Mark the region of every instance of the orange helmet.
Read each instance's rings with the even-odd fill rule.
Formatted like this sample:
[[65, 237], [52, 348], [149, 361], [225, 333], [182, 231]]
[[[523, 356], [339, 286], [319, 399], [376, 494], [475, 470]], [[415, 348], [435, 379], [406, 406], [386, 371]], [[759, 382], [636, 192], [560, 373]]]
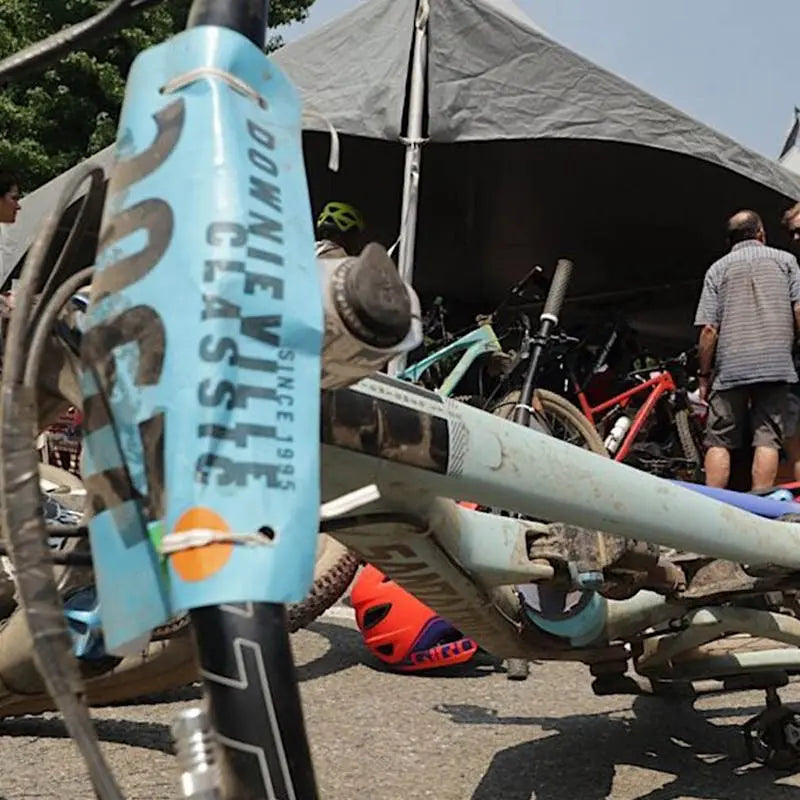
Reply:
[[352, 587], [351, 599], [356, 615], [356, 621], [367, 647], [378, 659], [396, 669], [411, 672], [466, 663], [478, 652], [478, 646], [474, 640], [465, 637], [444, 619], [371, 565], [365, 565]]

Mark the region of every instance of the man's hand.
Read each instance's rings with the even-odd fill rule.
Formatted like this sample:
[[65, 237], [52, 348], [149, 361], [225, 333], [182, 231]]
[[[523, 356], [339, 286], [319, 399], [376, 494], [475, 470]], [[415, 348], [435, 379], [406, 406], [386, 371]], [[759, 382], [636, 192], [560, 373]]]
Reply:
[[705, 324], [700, 333], [698, 350], [699, 364], [699, 391], [700, 399], [704, 402], [708, 402], [711, 379], [711, 375], [718, 336], [718, 329], [715, 325]]

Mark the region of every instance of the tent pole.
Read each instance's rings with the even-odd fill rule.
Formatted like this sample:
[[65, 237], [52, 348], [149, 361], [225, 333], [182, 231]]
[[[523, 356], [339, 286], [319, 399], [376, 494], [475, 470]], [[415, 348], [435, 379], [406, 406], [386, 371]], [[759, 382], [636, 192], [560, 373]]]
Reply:
[[[430, 10], [429, 0], [419, 0], [416, 18], [408, 108], [408, 116], [406, 136], [402, 140], [406, 147], [405, 160], [398, 260], [399, 273], [406, 282], [413, 285], [413, 277], [422, 147], [426, 140], [423, 136], [423, 124], [425, 97], [425, 78], [427, 67], [427, 47], [428, 21]], [[389, 363], [389, 375], [396, 375], [405, 367], [406, 357], [403, 353]]]

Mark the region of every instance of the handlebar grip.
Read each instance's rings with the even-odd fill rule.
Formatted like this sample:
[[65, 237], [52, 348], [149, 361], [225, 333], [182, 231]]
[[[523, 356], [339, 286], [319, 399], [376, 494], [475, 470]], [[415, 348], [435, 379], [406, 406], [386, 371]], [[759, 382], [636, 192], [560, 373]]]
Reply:
[[551, 318], [557, 324], [559, 316], [567, 291], [570, 281], [573, 268], [573, 263], [566, 259], [560, 259], [557, 264], [545, 305], [541, 316]]

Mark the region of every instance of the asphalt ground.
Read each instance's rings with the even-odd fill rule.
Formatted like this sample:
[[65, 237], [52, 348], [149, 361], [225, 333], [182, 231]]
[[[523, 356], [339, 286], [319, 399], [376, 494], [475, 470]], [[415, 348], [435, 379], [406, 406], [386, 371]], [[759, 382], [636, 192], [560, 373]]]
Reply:
[[[337, 606], [310, 629], [294, 635], [293, 642], [321, 797], [327, 800], [434, 798], [441, 800], [695, 800], [799, 800], [800, 774], [779, 773], [748, 763], [739, 725], [763, 708], [763, 692], [711, 693], [695, 699], [667, 699], [650, 695], [594, 697], [586, 667], [577, 664], [535, 663], [527, 682], [508, 682], [501, 665], [487, 659], [470, 669], [428, 676], [391, 674], [366, 654], [347, 607]], [[97, 730], [106, 753], [130, 800], [163, 800], [180, 797], [169, 726], [179, 709], [199, 701], [198, 687], [188, 687], [169, 695], [96, 710]], [[80, 800], [92, 797], [83, 766], [57, 715], [0, 721], [0, 796], [6, 800], [33, 798]], [[780, 690], [785, 701], [800, 703], [800, 683]]]

